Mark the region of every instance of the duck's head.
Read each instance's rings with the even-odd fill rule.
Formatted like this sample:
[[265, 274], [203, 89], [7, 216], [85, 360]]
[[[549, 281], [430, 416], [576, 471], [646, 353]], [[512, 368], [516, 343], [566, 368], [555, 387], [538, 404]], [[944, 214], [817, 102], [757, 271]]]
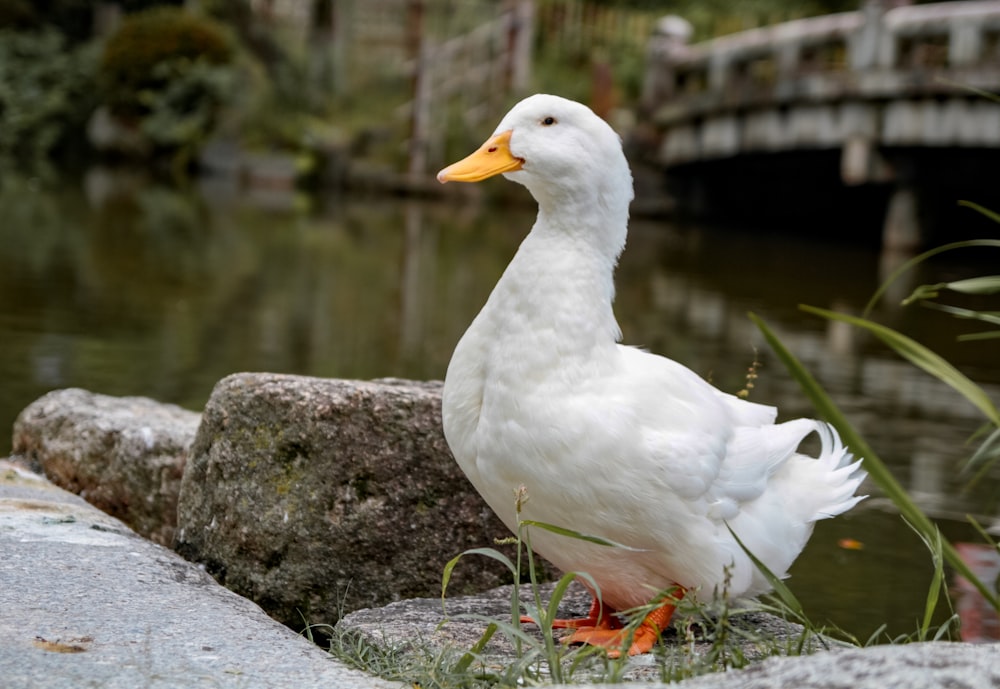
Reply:
[[491, 137], [474, 153], [440, 171], [437, 176], [440, 182], [475, 182], [500, 174], [527, 187], [538, 202], [583, 199], [617, 200], [627, 205], [632, 198], [632, 179], [619, 136], [607, 123], [582, 104], [553, 95], [537, 94], [524, 99], [512, 108], [502, 120]]

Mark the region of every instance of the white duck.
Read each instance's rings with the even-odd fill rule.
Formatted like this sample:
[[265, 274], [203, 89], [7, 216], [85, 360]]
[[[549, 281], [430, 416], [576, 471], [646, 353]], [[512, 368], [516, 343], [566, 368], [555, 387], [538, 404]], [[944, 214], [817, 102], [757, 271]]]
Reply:
[[[807, 542], [815, 521], [842, 513], [862, 499], [854, 494], [865, 475], [828, 424], [804, 418], [775, 425], [776, 410], [721, 392], [678, 362], [618, 343], [621, 333], [612, 310], [614, 269], [626, 239], [629, 204], [633, 196], [631, 175], [618, 135], [586, 106], [553, 95], [534, 95], [520, 102], [503, 118], [492, 137], [477, 152], [439, 172], [438, 181], [476, 181], [500, 174], [527, 187], [539, 205], [538, 218], [482, 309], [457, 346], [447, 371], [443, 395], [443, 428], [454, 457], [475, 487], [509, 528], [517, 531], [519, 518], [537, 520], [614, 541], [629, 548], [608, 547], [534, 528], [533, 549], [564, 571], [587, 572], [599, 588], [589, 617], [558, 624], [577, 629], [567, 641], [601, 645], [616, 655], [625, 635], [615, 613], [661, 600], [633, 635], [629, 654], [648, 652], [669, 621], [679, 594], [721, 591], [727, 567], [730, 597], [754, 596], [771, 588], [728, 529], [773, 572], [782, 577]], [[801, 440], [816, 432], [823, 446], [815, 459], [796, 452]], [[515, 493], [523, 487], [530, 499], [516, 513]], [[673, 587], [673, 599], [656, 598]]]

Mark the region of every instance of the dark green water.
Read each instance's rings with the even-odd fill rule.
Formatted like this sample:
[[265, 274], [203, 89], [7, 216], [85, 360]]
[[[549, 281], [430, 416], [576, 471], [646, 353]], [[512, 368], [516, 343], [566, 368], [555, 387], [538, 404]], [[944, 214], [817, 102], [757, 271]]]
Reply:
[[[280, 192], [251, 195], [222, 187], [183, 191], [92, 176], [55, 194], [18, 179], [0, 181], [0, 420], [8, 429], [21, 408], [51, 389], [76, 386], [112, 395], [142, 395], [200, 410], [216, 381], [231, 372], [254, 370], [349, 378], [396, 376], [421, 379], [442, 378], [455, 342], [478, 310], [533, 219], [530, 208], [475, 206], [458, 202], [428, 204], [376, 197], [315, 200]], [[617, 312], [627, 341], [681, 361], [726, 390], [739, 390], [757, 346], [762, 364], [752, 399], [780, 406], [784, 418], [811, 414], [807, 401], [766, 349], [746, 315], [751, 310], [764, 317], [807, 364], [953, 541], [972, 540], [962, 521], [967, 511], [989, 518], [997, 516], [997, 475], [967, 493], [957, 470], [969, 450], [962, 445], [981, 422], [975, 410], [954, 393], [852, 330], [833, 327], [796, 309], [799, 303], [859, 311], [877, 286], [884, 261], [874, 249], [811, 238], [807, 227], [795, 235], [704, 228], [636, 219], [618, 274]], [[821, 524], [788, 581], [816, 623], [831, 622], [865, 638], [884, 622], [892, 635], [915, 631], [933, 569], [925, 548], [870, 486], [873, 497], [847, 516]], [[1000, 399], [1000, 362], [996, 342], [955, 345], [956, 323], [934, 311], [885, 309], [879, 317], [947, 355]], [[968, 253], [921, 268], [915, 281], [929, 282], [981, 274], [993, 256]], [[841, 548], [843, 538], [863, 543], [863, 549]], [[9, 451], [9, 437], [1, 437], [0, 452]]]

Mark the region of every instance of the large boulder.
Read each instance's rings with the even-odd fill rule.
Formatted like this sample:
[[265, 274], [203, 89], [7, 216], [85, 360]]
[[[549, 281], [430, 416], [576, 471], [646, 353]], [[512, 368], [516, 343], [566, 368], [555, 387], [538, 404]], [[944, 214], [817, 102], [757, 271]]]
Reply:
[[[469, 484], [450, 455], [440, 427], [440, 384], [392, 380], [364, 382], [269, 374], [237, 374], [219, 381], [206, 407], [182, 483], [178, 512], [178, 536], [175, 547], [183, 556], [203, 564], [222, 584], [260, 604], [270, 615], [292, 627], [334, 623], [343, 612], [410, 597], [439, 595], [443, 568], [449, 559], [464, 549], [488, 545], [508, 533]], [[503, 582], [506, 570], [493, 560], [460, 567], [450, 586], [455, 591], [483, 590]]]
[[200, 418], [199, 414], [143, 397], [114, 397], [77, 389], [63, 389], [46, 394], [24, 409], [15, 421], [13, 435], [13, 453], [39, 468], [57, 485], [81, 496], [96, 507], [122, 520], [141, 535], [168, 546], [173, 543], [176, 520], [176, 506], [183, 470]]

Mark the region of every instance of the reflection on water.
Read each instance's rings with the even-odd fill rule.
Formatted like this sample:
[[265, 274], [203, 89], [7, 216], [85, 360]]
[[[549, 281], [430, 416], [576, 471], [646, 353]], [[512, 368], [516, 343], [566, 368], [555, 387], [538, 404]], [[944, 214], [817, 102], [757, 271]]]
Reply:
[[[247, 198], [225, 189], [187, 192], [91, 177], [85, 184], [54, 194], [5, 178], [0, 189], [0, 370], [4, 380], [0, 416], [8, 427], [20, 409], [49, 389], [77, 386], [113, 395], [144, 395], [200, 409], [218, 378], [235, 371], [262, 370], [348, 378], [383, 377], [442, 378], [454, 344], [480, 307], [533, 218], [529, 207], [479, 208], [457, 202], [429, 204], [379, 198], [327, 200], [319, 210], [288, 192]], [[981, 422], [976, 411], [953, 392], [900, 361], [852, 329], [802, 314], [799, 303], [859, 312], [891, 261], [868, 248], [816, 242], [808, 234], [775, 236], [636, 220], [618, 274], [617, 312], [627, 341], [682, 361], [726, 391], [740, 389], [756, 351], [763, 364], [752, 398], [780, 406], [784, 418], [812, 413], [803, 396], [763, 346], [745, 313], [752, 310], [765, 318], [820, 379], [926, 509], [940, 518], [944, 535], [954, 541], [976, 540], [961, 522], [969, 511], [988, 521], [996, 514], [995, 476], [968, 492], [956, 469], [969, 450], [962, 445]], [[892, 634], [913, 632], [921, 614], [933, 566], [922, 545], [877, 494], [850, 515], [823, 523], [793, 571], [791, 584], [816, 622], [831, 621], [865, 638], [884, 621]], [[949, 356], [999, 398], [1000, 368], [994, 341], [955, 345], [956, 323], [935, 312], [885, 307], [879, 317]], [[954, 279], [981, 272], [983, 257], [974, 254], [923, 266], [913, 279], [920, 282]]]

